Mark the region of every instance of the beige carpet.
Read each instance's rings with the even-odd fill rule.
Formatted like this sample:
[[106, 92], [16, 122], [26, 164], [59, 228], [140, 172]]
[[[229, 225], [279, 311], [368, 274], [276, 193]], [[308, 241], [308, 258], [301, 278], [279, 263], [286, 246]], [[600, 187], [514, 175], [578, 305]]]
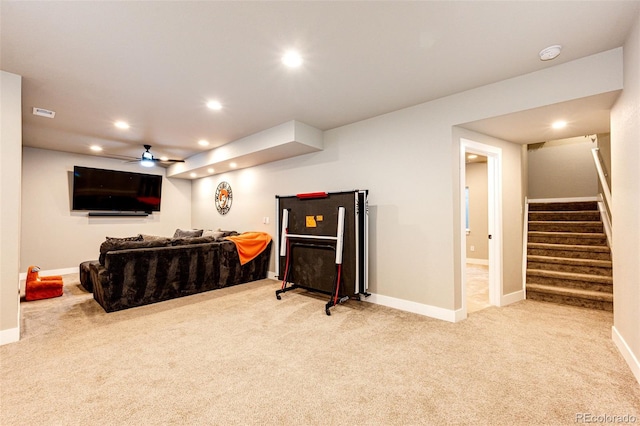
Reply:
[[290, 425], [575, 424], [577, 414], [640, 416], [640, 387], [610, 340], [612, 313], [526, 300], [504, 308], [491, 307], [470, 315], [467, 320], [454, 324], [362, 302], [350, 301], [334, 308], [332, 317], [324, 315], [325, 298], [296, 290], [285, 294], [280, 302], [273, 295], [280, 283], [266, 280], [153, 305], [106, 314], [77, 283], [77, 275], [67, 276], [65, 294], [62, 298], [23, 303], [23, 340], [0, 347], [0, 425]]

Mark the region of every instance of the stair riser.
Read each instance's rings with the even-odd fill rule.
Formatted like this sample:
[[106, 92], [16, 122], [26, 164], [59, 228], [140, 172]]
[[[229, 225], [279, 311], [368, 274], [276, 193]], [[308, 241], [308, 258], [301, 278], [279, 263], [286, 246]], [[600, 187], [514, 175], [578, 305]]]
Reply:
[[602, 235], [584, 236], [569, 235], [565, 236], [532, 235], [528, 235], [528, 242], [535, 243], [558, 244], [581, 245], [597, 245], [602, 246], [606, 245], [606, 236]]
[[549, 263], [541, 261], [527, 261], [527, 268], [554, 271], [587, 274], [612, 277], [612, 268], [608, 267], [602, 267], [583, 265], [572, 265], [557, 263]]
[[576, 306], [613, 312], [613, 302], [592, 300], [559, 295], [553, 295], [544, 293], [540, 293], [531, 291], [527, 291], [527, 299], [548, 302], [560, 304]]
[[567, 232], [590, 233], [603, 233], [604, 229], [602, 223], [591, 223], [587, 224], [579, 222], [573, 223], [559, 223], [555, 222], [533, 223], [530, 222], [528, 226], [528, 231], [553, 232]]
[[529, 211], [598, 211], [597, 202], [593, 201], [594, 202], [579, 202], [557, 203], [529, 203]]
[[533, 255], [555, 257], [559, 257], [579, 259], [604, 260], [610, 261], [611, 257], [610, 253], [599, 252], [583, 251], [561, 250], [544, 249], [536, 248], [528, 248], [527, 253], [529, 255]]
[[607, 293], [613, 293], [613, 289], [611, 284], [580, 280], [569, 280], [561, 278], [538, 276], [532, 276], [527, 273], [526, 282], [559, 287], [579, 289], [604, 292]]
[[600, 221], [600, 216], [599, 212], [593, 212], [590, 211], [586, 212], [530, 212], [528, 219], [530, 221]]

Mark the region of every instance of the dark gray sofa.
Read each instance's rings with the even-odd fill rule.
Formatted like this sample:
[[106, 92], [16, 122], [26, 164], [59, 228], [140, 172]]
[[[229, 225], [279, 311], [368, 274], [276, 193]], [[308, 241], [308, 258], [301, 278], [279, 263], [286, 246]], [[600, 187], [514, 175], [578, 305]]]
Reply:
[[[208, 240], [201, 238], [185, 239], [161, 239], [156, 243], [132, 242], [122, 243], [101, 255], [100, 261], [85, 262], [80, 267], [89, 270], [84, 279], [89, 281], [80, 283], [87, 289], [92, 287], [94, 298], [107, 312], [112, 312], [248, 282], [267, 277], [272, 242], [268, 243], [267, 248], [251, 261], [241, 266], [235, 243], [227, 240]], [[129, 246], [150, 246], [137, 248], [126, 248]]]

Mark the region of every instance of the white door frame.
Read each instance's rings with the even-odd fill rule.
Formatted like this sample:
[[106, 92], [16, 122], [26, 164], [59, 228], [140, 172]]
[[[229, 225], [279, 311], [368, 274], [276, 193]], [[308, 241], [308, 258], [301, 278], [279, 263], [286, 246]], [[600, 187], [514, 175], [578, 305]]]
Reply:
[[460, 203], [461, 261], [462, 305], [463, 317], [467, 317], [466, 294], [466, 237], [465, 214], [466, 153], [472, 153], [486, 156], [488, 160], [488, 232], [491, 237], [489, 241], [489, 294], [490, 304], [496, 306], [502, 306], [503, 282], [502, 265], [503, 261], [502, 236], [502, 149], [494, 146], [484, 144], [467, 139], [461, 137], [460, 142]]

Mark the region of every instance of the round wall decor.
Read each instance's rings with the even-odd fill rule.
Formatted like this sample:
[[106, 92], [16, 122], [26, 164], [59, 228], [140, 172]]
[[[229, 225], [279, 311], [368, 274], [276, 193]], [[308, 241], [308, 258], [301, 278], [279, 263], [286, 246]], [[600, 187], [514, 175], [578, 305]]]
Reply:
[[225, 215], [230, 209], [232, 204], [233, 196], [231, 187], [229, 183], [222, 181], [217, 187], [215, 194], [215, 205], [217, 210], [220, 214]]

